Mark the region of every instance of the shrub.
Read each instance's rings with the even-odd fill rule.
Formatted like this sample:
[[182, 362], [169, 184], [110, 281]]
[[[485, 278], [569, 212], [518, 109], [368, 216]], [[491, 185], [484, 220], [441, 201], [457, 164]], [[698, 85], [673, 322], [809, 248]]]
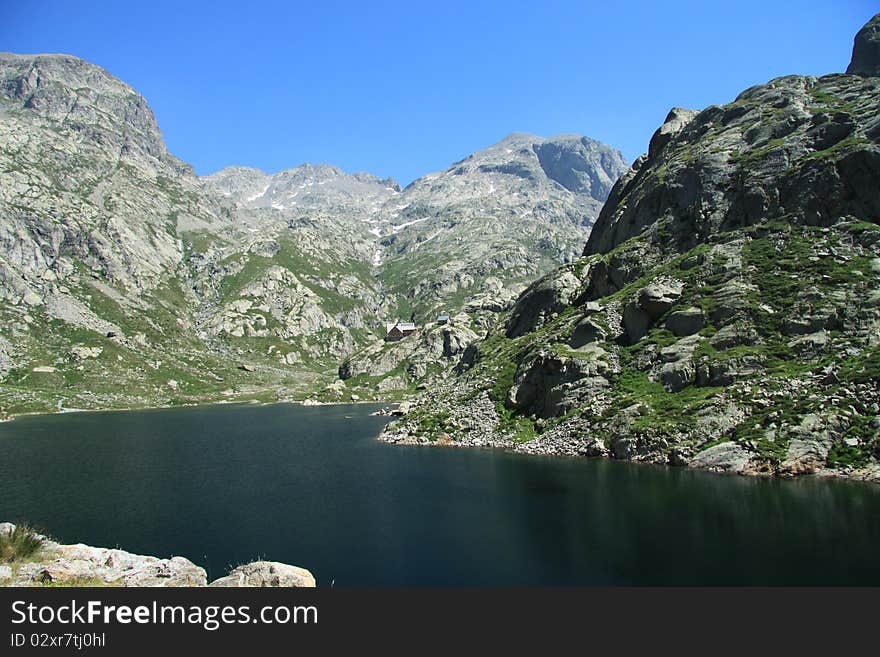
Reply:
[[0, 533], [0, 562], [10, 562], [19, 561], [31, 556], [38, 552], [46, 540], [31, 528], [25, 525], [17, 525], [11, 533]]

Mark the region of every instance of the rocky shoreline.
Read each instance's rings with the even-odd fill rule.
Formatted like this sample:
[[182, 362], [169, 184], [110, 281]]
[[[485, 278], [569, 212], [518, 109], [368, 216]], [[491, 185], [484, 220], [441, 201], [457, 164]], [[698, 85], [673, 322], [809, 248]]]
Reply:
[[[176, 556], [166, 559], [129, 553], [123, 550], [89, 546], [82, 544], [62, 545], [44, 536], [35, 534], [42, 544], [33, 555], [7, 563], [0, 562], [0, 586], [27, 587], [37, 586], [147, 587], [316, 587], [315, 577], [307, 570], [293, 565], [267, 561], [258, 561], [238, 566], [226, 575], [209, 583], [206, 571], [185, 558]], [[0, 536], [11, 537], [16, 528], [12, 523], [0, 523]]]
[[[880, 464], [872, 462], [862, 467], [828, 467], [816, 453], [817, 441], [803, 440], [790, 451], [792, 458], [775, 464], [731, 440], [723, 440], [694, 453], [687, 453], [684, 449], [653, 450], [627, 455], [613, 449], [627, 436], [612, 436], [607, 447], [604, 437], [590, 436], [590, 428], [586, 422], [577, 420], [561, 424], [525, 441], [517, 441], [515, 433], [501, 429], [495, 405], [488, 395], [484, 394], [461, 404], [448, 404], [447, 409], [457, 409], [446, 422], [445, 430], [434, 434], [423, 432], [421, 420], [407, 422], [407, 416], [419, 405], [408, 402], [401, 404], [393, 414], [402, 419], [385, 426], [378, 440], [389, 444], [430, 447], [497, 449], [523, 454], [580, 458], [604, 458], [657, 465], [694, 468], [722, 474], [736, 474], [744, 476], [793, 478], [803, 476], [880, 483]], [[437, 404], [437, 399], [422, 403]]]

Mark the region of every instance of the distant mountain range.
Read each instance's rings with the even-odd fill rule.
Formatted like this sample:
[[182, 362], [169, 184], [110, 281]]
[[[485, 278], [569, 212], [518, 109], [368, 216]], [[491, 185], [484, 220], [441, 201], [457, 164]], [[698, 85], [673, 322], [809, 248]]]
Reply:
[[[538, 276], [577, 257], [611, 187], [627, 166], [619, 151], [585, 137], [565, 136], [547, 139], [517, 133], [403, 189], [394, 181], [363, 173], [348, 174], [332, 166], [307, 164], [272, 175], [235, 166], [202, 178], [167, 151], [149, 104], [133, 89], [97, 66], [68, 55], [4, 55], [0, 55], [0, 306], [0, 404], [3, 412], [188, 403], [214, 399], [365, 398], [400, 396], [431, 377], [444, 376], [466, 346], [497, 323], [522, 289]], [[420, 332], [396, 350], [382, 342], [384, 325], [398, 317], [417, 321]], [[427, 325], [443, 310], [456, 319], [433, 335]]]

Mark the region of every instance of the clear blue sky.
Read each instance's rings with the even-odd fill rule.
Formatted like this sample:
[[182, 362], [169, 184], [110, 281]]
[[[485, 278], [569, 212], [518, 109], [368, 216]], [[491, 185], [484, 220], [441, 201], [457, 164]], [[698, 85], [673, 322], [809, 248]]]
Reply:
[[153, 108], [170, 150], [205, 175], [227, 165], [249, 165], [272, 173], [307, 161], [394, 177], [404, 184], [420, 175], [437, 170], [518, 130], [538, 134], [581, 133], [619, 147], [630, 161], [646, 149], [648, 139], [674, 104], [694, 108], [731, 101], [740, 90], [780, 75], [842, 72], [849, 61], [854, 33], [880, 6], [860, 0], [630, 2], [544, 1], [320, 2], [229, 2], [117, 2], [0, 0], [0, 50], [24, 53], [63, 51], [97, 63], [141, 91]]

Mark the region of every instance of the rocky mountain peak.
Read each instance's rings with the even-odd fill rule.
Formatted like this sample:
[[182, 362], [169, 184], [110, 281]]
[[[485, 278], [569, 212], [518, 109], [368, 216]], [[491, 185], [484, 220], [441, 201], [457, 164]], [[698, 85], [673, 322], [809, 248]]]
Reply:
[[102, 142], [124, 140], [123, 157], [133, 151], [158, 158], [167, 156], [161, 135], [153, 113], [145, 99], [133, 89], [100, 67], [71, 55], [61, 54], [44, 54], [26, 55], [0, 53], [0, 99], [8, 110], [23, 112], [79, 133], [87, 139]]
[[552, 138], [536, 141], [532, 146], [542, 170], [548, 177], [574, 193], [586, 194], [599, 201], [605, 201], [615, 181], [626, 168], [626, 161], [619, 151], [590, 138], [578, 135], [560, 135]]
[[877, 14], [864, 25], [855, 37], [851, 62], [846, 70], [846, 74], [866, 76], [880, 76], [880, 14]]
[[697, 111], [674, 106], [670, 111], [661, 127], [657, 129], [650, 141], [648, 152], [648, 158], [652, 159], [656, 157], [666, 144], [690, 122], [698, 113]]

